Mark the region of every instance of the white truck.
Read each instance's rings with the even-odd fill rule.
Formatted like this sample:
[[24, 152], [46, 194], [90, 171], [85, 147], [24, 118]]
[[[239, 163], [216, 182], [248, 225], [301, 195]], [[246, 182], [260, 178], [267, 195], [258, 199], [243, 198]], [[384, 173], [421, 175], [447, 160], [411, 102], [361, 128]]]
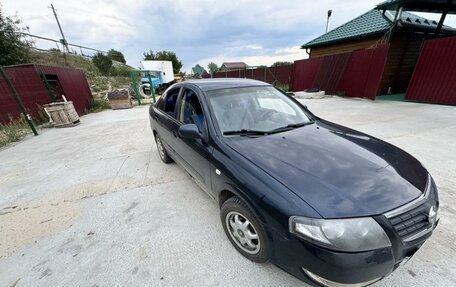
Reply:
[[[149, 60], [145, 60], [140, 62], [140, 66], [141, 70], [151, 71], [151, 79], [155, 89], [158, 92], [162, 91], [174, 83], [174, 76], [172, 63], [171, 61]], [[146, 72], [144, 75], [141, 75], [141, 85], [149, 85], [149, 78]]]

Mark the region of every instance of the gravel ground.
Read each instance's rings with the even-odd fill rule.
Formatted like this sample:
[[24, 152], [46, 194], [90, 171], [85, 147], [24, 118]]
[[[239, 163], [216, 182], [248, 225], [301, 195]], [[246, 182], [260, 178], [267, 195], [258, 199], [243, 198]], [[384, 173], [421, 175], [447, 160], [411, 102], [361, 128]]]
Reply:
[[[148, 124], [146, 106], [125, 110], [107, 111], [82, 117], [80, 125], [72, 128], [47, 130], [37, 137], [28, 137], [23, 141], [0, 151], [0, 286], [117, 286], [122, 285], [189, 286], [307, 286], [271, 264], [254, 264], [237, 253], [225, 236], [219, 220], [218, 205], [203, 192], [175, 164], [167, 165], [161, 163]], [[377, 102], [355, 99], [326, 98], [322, 99], [302, 100], [312, 111], [322, 117], [382, 138], [408, 151], [422, 161], [433, 175], [439, 188], [441, 201], [441, 222], [433, 236], [409, 262], [376, 286], [456, 286], [456, 177], [456, 107], [397, 102]]]

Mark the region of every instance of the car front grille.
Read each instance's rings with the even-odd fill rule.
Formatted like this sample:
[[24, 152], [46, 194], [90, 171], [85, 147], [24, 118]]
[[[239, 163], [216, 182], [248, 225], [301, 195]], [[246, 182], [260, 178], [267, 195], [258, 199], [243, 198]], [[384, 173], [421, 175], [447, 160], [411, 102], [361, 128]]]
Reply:
[[426, 233], [426, 230], [432, 230], [435, 220], [429, 219], [431, 207], [437, 212], [439, 205], [438, 197], [435, 185], [430, 177], [426, 190], [425, 196], [417, 200], [416, 204], [412, 204], [408, 207], [400, 208], [394, 211], [390, 215], [386, 215], [395, 231], [403, 241], [413, 240], [420, 237]]
[[393, 225], [394, 229], [401, 238], [405, 239], [426, 229], [432, 226], [428, 219], [430, 204], [426, 203], [397, 216], [390, 218], [390, 223]]

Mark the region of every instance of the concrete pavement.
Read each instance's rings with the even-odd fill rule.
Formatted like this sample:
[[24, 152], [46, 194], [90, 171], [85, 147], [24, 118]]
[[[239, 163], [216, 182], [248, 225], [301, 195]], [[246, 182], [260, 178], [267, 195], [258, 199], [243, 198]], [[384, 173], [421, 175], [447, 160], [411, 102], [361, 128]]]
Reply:
[[[224, 234], [219, 218], [218, 205], [194, 184], [177, 165], [164, 165], [159, 159], [148, 123], [146, 106], [125, 110], [107, 111], [82, 117], [80, 125], [74, 128], [45, 130], [39, 137], [29, 137], [23, 141], [0, 151], [0, 286], [115, 286], [124, 285], [183, 286], [307, 286], [271, 264], [255, 264], [245, 259], [235, 251]], [[386, 140], [406, 150], [423, 162], [433, 175], [439, 188], [441, 203], [441, 223], [434, 235], [411, 261], [375, 286], [456, 286], [456, 180], [454, 176], [456, 168], [456, 107], [395, 102], [375, 102], [353, 99], [327, 98], [316, 100], [302, 100], [317, 115]]]

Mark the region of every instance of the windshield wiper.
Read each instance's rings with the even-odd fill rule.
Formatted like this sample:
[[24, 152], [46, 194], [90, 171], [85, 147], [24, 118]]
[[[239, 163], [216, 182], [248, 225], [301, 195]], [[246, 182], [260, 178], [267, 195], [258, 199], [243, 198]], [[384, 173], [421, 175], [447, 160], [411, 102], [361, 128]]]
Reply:
[[314, 121], [311, 121], [307, 122], [303, 122], [299, 123], [289, 124], [285, 126], [274, 129], [270, 131], [267, 132], [269, 133], [273, 133], [280, 132], [284, 131], [289, 130], [300, 127], [314, 123]]
[[242, 129], [240, 130], [235, 130], [227, 131], [223, 132], [223, 135], [238, 135], [242, 136], [257, 135], [266, 135], [267, 133], [266, 131], [256, 130], [246, 129]]

